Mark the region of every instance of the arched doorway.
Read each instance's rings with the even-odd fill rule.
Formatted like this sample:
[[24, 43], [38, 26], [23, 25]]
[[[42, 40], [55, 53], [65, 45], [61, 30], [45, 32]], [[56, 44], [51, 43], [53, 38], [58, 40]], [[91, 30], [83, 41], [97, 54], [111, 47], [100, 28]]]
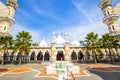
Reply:
[[59, 50], [57, 53], [57, 59], [55, 60], [60, 61], [64, 60], [64, 55], [62, 50]]
[[83, 58], [84, 56], [81, 50], [79, 50], [78, 55], [78, 60], [84, 59]]
[[90, 54], [88, 50], [86, 52], [86, 60], [90, 60]]
[[44, 61], [49, 61], [50, 59], [50, 55], [48, 51], [49, 50], [47, 50], [44, 55]]
[[30, 59], [32, 61], [36, 60], [35, 59], [35, 52], [34, 50], [31, 54]]
[[72, 61], [77, 60], [77, 55], [75, 51], [73, 50], [71, 54], [71, 60], [74, 60]]
[[29, 60], [29, 52], [26, 52], [23, 57], [23, 61], [28, 62]]
[[16, 61], [18, 62], [20, 60], [21, 56], [22, 56], [20, 52], [19, 51], [16, 57]]
[[14, 60], [13, 61], [14, 57], [14, 51], [13, 51], [10, 56], [10, 62], [12, 63]]
[[5, 52], [3, 58], [4, 56], [4, 61], [5, 63], [9, 61], [9, 52], [7, 51]]
[[37, 60], [43, 60], [43, 54], [40, 50], [37, 56]]

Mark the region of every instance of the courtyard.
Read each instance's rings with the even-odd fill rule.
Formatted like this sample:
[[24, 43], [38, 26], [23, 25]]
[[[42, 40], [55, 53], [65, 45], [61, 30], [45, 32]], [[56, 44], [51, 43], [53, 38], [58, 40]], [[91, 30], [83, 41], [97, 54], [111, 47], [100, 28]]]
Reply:
[[[46, 66], [47, 66], [49, 65], [34, 63], [27, 63], [29, 64], [25, 64], [18, 66], [20, 65], [8, 64], [0, 66], [0, 80], [8, 80], [6, 79], [13, 80], [57, 80], [59, 79], [59, 75], [57, 74], [46, 74], [45, 70]], [[80, 68], [80, 74], [73, 74], [76, 80], [119, 80], [120, 78], [120, 68], [119, 63], [115, 65], [107, 64], [80, 64], [76, 63], [75, 65], [79, 66]], [[70, 76], [69, 80], [73, 80]]]
[[[93, 0], [93, 2], [86, 0], [38, 0], [34, 1], [30, 0], [0, 0], [0, 65], [0, 80], [120, 80], [120, 22], [120, 0]], [[107, 26], [107, 28], [104, 27]]]

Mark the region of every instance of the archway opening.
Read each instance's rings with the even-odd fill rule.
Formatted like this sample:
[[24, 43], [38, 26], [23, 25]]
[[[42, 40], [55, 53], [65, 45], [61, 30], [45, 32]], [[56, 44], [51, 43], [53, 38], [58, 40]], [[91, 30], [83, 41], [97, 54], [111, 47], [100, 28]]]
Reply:
[[14, 57], [15, 52], [13, 51], [10, 55], [10, 62], [13, 62], [14, 60], [15, 55]]
[[29, 60], [29, 52], [26, 52], [23, 56], [23, 61], [28, 62]]
[[43, 54], [40, 50], [37, 56], [37, 60], [43, 60]]
[[5, 63], [9, 61], [9, 52], [7, 51], [5, 52], [3, 58], [4, 56], [4, 61]]
[[78, 60], [82, 60], [84, 56], [81, 50], [78, 52]]
[[77, 60], [77, 55], [75, 51], [73, 50], [71, 54], [71, 59], [72, 61]]
[[64, 55], [62, 50], [59, 50], [57, 53], [57, 59], [55, 60], [59, 61], [63, 61], [64, 59]]
[[36, 60], [35, 59], [35, 52], [34, 50], [31, 54], [30, 59], [32, 61]]
[[48, 51], [49, 50], [47, 50], [44, 55], [44, 61], [49, 61], [50, 59], [50, 55]]
[[90, 55], [89, 51], [86, 51], [86, 60], [90, 60]]

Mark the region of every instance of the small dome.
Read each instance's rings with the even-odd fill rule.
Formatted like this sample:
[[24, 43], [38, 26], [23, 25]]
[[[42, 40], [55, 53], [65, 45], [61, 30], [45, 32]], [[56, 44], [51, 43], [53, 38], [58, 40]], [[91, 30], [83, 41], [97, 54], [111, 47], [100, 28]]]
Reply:
[[39, 44], [40, 47], [47, 47], [47, 42], [43, 39]]
[[72, 44], [71, 42], [72, 46], [77, 47], [81, 46], [80, 45], [79, 41], [75, 41], [77, 40], [73, 41]]
[[64, 44], [65, 42], [65, 40], [61, 37], [60, 32], [59, 34], [55, 41], [57, 45], [58, 44]]

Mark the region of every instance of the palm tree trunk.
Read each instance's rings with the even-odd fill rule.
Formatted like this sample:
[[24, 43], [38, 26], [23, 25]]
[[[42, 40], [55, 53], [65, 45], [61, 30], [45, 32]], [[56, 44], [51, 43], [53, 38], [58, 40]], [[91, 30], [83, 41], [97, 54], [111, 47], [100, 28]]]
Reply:
[[91, 51], [93, 52], [94, 62], [96, 64], [97, 64], [97, 60], [96, 53], [95, 51]]
[[22, 57], [20, 52], [19, 61], [19, 65], [23, 64], [22, 63]]
[[117, 52], [118, 61], [119, 63], [119, 58], [120, 58], [119, 54], [117, 50], [117, 48], [115, 48], [116, 54]]
[[3, 55], [3, 56], [1, 64], [2, 66], [4, 63], [4, 59], [5, 49]]
[[110, 59], [110, 63], [113, 64], [112, 56], [110, 48], [108, 48], [109, 52]]
[[106, 47], [105, 49], [106, 57], [108, 55], [107, 52]]

